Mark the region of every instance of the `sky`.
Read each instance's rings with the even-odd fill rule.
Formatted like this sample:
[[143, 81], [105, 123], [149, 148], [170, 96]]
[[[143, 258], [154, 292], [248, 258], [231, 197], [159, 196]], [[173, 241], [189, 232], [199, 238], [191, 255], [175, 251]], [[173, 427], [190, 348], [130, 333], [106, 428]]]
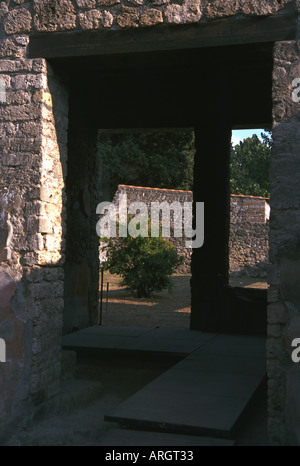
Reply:
[[256, 130], [236, 130], [232, 131], [232, 142], [234, 146], [237, 144], [238, 144], [245, 139], [249, 137], [252, 137], [253, 134], [257, 134], [257, 135], [261, 140], [261, 133], [265, 131], [262, 129], [258, 129]]

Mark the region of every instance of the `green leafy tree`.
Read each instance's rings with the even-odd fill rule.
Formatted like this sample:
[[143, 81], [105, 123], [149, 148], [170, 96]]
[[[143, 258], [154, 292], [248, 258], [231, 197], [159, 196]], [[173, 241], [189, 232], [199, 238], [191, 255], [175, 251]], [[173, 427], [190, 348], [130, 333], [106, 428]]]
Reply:
[[159, 132], [146, 132], [126, 134], [100, 134], [98, 143], [99, 153], [102, 160], [106, 186], [105, 191], [106, 196], [112, 198], [119, 184], [124, 184], [160, 188], [188, 190], [192, 189], [193, 179], [194, 147], [194, 136], [192, 131], [163, 131]]
[[270, 197], [270, 188], [269, 175], [271, 154], [272, 140], [271, 135], [262, 133], [263, 142], [255, 134], [250, 138], [245, 139], [244, 141], [232, 148], [231, 159], [231, 194], [260, 196], [265, 197]]

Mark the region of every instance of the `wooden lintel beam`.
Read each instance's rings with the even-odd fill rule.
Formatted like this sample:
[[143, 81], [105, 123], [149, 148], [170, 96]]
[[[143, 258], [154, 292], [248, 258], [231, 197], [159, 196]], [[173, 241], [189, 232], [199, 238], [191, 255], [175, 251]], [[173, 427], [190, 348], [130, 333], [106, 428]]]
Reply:
[[200, 23], [191, 25], [171, 26], [164, 25], [153, 28], [143, 28], [132, 30], [70, 32], [39, 33], [30, 37], [29, 52], [29, 58], [50, 58], [94, 56], [135, 53], [155, 52], [212, 47], [261, 43], [296, 39], [296, 33], [297, 15], [287, 15], [281, 14], [276, 16], [260, 17], [255, 17], [240, 19], [235, 18], [215, 21], [208, 23]]

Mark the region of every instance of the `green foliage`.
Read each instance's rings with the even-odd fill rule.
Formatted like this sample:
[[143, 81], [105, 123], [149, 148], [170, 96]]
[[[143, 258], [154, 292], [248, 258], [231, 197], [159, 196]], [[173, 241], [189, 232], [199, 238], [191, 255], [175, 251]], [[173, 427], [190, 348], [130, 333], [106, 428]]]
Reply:
[[[103, 166], [105, 191], [104, 196], [106, 200], [113, 198], [119, 184], [160, 188], [191, 190], [193, 185], [194, 143], [194, 132], [188, 131], [173, 131], [126, 133], [109, 134], [101, 133], [99, 137], [98, 147]], [[262, 133], [263, 142], [255, 135], [232, 148], [231, 159], [231, 194], [238, 194], [270, 197], [269, 171], [272, 142], [272, 135]]]
[[105, 249], [107, 253], [107, 267], [111, 274], [116, 274], [122, 276], [122, 283], [139, 297], [149, 297], [152, 292], [159, 292], [166, 288], [170, 290], [171, 286], [170, 276], [181, 262], [176, 249], [170, 242], [160, 237], [156, 238], [138, 236], [134, 238], [130, 237], [114, 239], [110, 239]]
[[271, 136], [263, 133], [262, 132], [263, 142], [255, 135], [250, 138], [245, 139], [244, 141], [232, 148], [231, 159], [231, 193], [234, 194], [259, 196], [266, 197], [270, 197], [270, 188], [269, 175], [271, 154], [272, 140]]
[[190, 190], [192, 189], [193, 179], [194, 147], [194, 135], [192, 131], [162, 131], [160, 132], [147, 132], [127, 134], [100, 134], [98, 143], [99, 153], [102, 159], [106, 185], [106, 195], [112, 198], [119, 184], [122, 184], [160, 188]]

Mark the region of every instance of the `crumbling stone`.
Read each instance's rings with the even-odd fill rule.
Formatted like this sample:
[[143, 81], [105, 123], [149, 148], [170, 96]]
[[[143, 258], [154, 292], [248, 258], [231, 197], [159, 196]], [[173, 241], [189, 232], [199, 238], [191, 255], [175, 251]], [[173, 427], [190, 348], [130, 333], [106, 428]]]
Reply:
[[9, 275], [9, 273], [2, 269], [2, 271], [0, 268], [0, 310], [5, 308], [9, 306], [11, 299], [15, 293], [16, 289], [16, 283], [14, 279]]
[[138, 10], [134, 8], [128, 7], [123, 7], [122, 9], [122, 13], [117, 16], [117, 24], [122, 28], [127, 28], [131, 27], [135, 28], [138, 27], [139, 23], [139, 17]]
[[79, 13], [79, 22], [83, 30], [89, 30], [103, 28], [111, 28], [113, 21], [113, 17], [111, 13], [107, 11], [92, 10], [84, 13]]
[[200, 0], [185, 0], [181, 6], [176, 4], [167, 6], [164, 13], [167, 23], [174, 24], [179, 24], [197, 22], [201, 19], [202, 13], [200, 7], [201, 3]]
[[25, 49], [20, 46], [16, 45], [13, 41], [9, 39], [5, 39], [0, 42], [0, 57], [2, 57], [7, 58], [5, 57], [14, 58], [18, 58], [25, 57], [26, 53], [26, 49]]
[[9, 10], [7, 4], [5, 2], [1, 2], [0, 5], [0, 19], [2, 19], [7, 14]]
[[32, 20], [30, 12], [24, 8], [18, 8], [20, 9], [15, 9], [9, 12], [5, 19], [3, 26], [5, 33], [9, 35], [19, 33], [30, 32], [31, 28], [31, 20]]
[[212, 0], [207, 4], [205, 12], [206, 19], [212, 20], [223, 17], [228, 17], [237, 14], [241, 6], [241, 0]]
[[107, 6], [105, 7], [116, 5], [120, 3], [120, 0], [97, 0], [98, 5], [101, 6]]
[[276, 13], [291, 1], [289, 0], [259, 0], [253, 1], [246, 1], [242, 6], [242, 11], [247, 15], [254, 15], [265, 16]]
[[37, 31], [55, 31], [70, 30], [75, 29], [76, 25], [76, 14], [74, 6], [70, 0], [36, 0], [34, 3], [35, 16], [34, 17], [34, 24]]
[[156, 9], [147, 9], [141, 16], [140, 20], [140, 24], [143, 26], [152, 26], [163, 22], [163, 17], [162, 12]]
[[77, 6], [82, 9], [94, 9], [96, 6], [96, 0], [76, 0]]

